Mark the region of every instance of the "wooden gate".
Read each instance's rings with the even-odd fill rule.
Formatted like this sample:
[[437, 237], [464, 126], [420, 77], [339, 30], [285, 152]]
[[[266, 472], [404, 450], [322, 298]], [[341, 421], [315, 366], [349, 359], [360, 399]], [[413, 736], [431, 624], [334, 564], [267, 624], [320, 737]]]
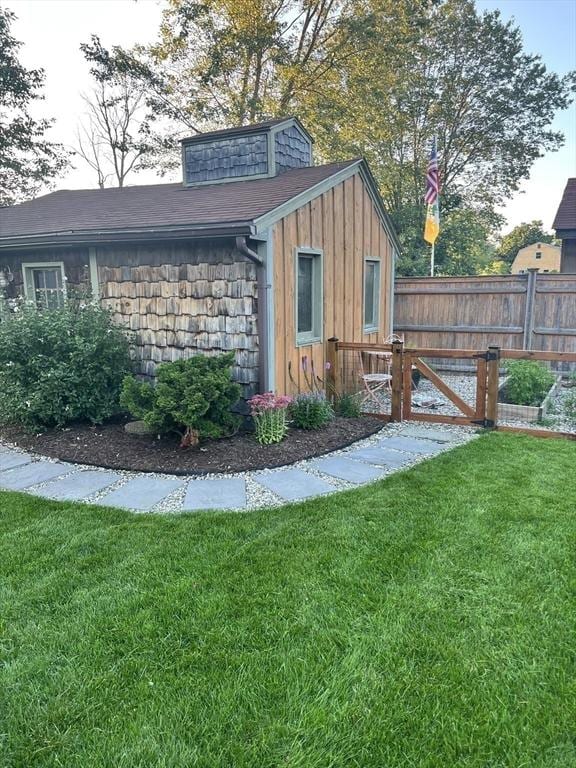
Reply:
[[[498, 388], [500, 356], [498, 348], [491, 348], [484, 352], [469, 350], [452, 350], [419, 348], [402, 350], [402, 412], [401, 419], [428, 422], [479, 426], [493, 429], [497, 420], [497, 394]], [[454, 358], [467, 360], [476, 365], [476, 395], [474, 407], [467, 403], [421, 358], [425, 357], [437, 359]], [[424, 413], [412, 409], [412, 373], [415, 368], [428, 380], [460, 411], [461, 415], [456, 416], [437, 413]], [[496, 391], [496, 399], [490, 399], [487, 393]]]
[[[330, 396], [346, 391], [343, 382], [345, 377], [343, 372], [345, 352], [369, 352], [388, 357], [391, 376], [390, 385], [390, 413], [369, 413], [385, 421], [414, 420], [424, 422], [476, 426], [508, 432], [520, 432], [541, 437], [563, 437], [575, 440], [576, 434], [542, 429], [502, 425], [498, 424], [498, 400], [501, 362], [506, 359], [520, 359], [553, 362], [563, 364], [576, 362], [576, 353], [564, 352], [520, 350], [503, 350], [496, 346], [491, 346], [486, 350], [426, 348], [408, 348], [400, 341], [389, 344], [375, 344], [343, 342], [333, 338], [328, 340], [326, 354], [327, 367], [326, 390]], [[422, 359], [463, 359], [475, 366], [476, 390], [474, 406], [468, 403], [446, 383], [444, 379]], [[459, 410], [460, 416], [414, 410], [412, 406], [413, 389], [412, 375], [415, 368], [427, 379]]]

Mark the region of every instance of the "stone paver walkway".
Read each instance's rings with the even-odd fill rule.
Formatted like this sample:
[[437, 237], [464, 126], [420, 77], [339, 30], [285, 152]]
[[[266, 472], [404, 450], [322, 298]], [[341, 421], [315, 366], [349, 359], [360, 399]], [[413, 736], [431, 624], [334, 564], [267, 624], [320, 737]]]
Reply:
[[245, 510], [302, 500], [373, 482], [389, 474], [429, 458], [473, 437], [473, 431], [464, 432], [452, 429], [428, 429], [412, 424], [403, 424], [393, 430], [385, 429], [374, 437], [329, 455], [300, 462], [284, 468], [248, 472], [237, 475], [216, 475], [204, 478], [170, 476], [151, 473], [135, 473], [91, 468], [39, 458], [0, 444], [0, 489], [19, 490], [49, 499], [64, 501], [80, 501], [141, 512], [172, 512], [225, 509]]

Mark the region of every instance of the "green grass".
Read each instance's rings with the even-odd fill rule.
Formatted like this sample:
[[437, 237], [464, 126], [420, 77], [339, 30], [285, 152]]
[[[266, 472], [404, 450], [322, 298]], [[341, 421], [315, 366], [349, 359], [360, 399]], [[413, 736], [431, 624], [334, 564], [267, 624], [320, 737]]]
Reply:
[[38, 500], [0, 492], [0, 763], [1, 767], [126, 768], [296, 768], [505, 768], [566, 768], [576, 765], [576, 471], [576, 443], [492, 434], [373, 486], [278, 510], [247, 514], [205, 514], [163, 518]]

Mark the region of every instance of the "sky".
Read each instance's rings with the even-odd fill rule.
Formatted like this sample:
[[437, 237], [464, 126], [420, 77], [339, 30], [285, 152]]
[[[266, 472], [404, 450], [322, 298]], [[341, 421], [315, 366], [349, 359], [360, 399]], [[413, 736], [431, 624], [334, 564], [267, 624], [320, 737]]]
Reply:
[[[81, 42], [88, 42], [92, 34], [98, 34], [106, 47], [116, 44], [130, 46], [137, 42], [149, 42], [156, 37], [163, 3], [159, 0], [0, 0], [19, 16], [12, 29], [13, 35], [24, 43], [20, 58], [25, 67], [45, 69], [44, 101], [34, 108], [35, 116], [49, 116], [57, 119], [49, 137], [68, 145], [74, 145], [77, 124], [85, 109], [80, 93], [89, 91], [91, 84], [89, 68], [79, 48]], [[541, 54], [548, 69], [563, 74], [576, 67], [576, 0], [476, 0], [479, 10], [500, 10], [504, 20], [514, 18], [522, 32], [527, 52]], [[507, 219], [507, 229], [525, 221], [541, 218], [546, 229], [550, 229], [567, 177], [576, 175], [576, 104], [558, 115], [551, 127], [566, 134], [565, 146], [557, 153], [549, 153], [534, 164], [530, 177], [501, 211]], [[62, 189], [95, 187], [94, 172], [77, 160], [77, 168], [68, 172], [56, 185]], [[133, 183], [150, 183], [158, 180], [152, 171], [131, 177]], [[165, 176], [163, 181], [174, 180]]]

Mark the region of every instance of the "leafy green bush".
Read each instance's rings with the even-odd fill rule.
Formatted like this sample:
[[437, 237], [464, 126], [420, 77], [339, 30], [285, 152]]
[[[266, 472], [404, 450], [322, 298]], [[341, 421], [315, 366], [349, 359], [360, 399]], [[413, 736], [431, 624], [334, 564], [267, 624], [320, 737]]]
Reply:
[[121, 404], [137, 419], [143, 420], [150, 429], [157, 433], [176, 432], [182, 436], [181, 446], [186, 447], [195, 445], [203, 438], [219, 438], [231, 434], [238, 429], [241, 419], [238, 415], [231, 412], [231, 408], [238, 402], [241, 392], [240, 385], [231, 381], [231, 367], [234, 361], [234, 353], [215, 356], [196, 355], [188, 360], [179, 360], [158, 366], [155, 385], [129, 377], [125, 379], [121, 395]]
[[289, 407], [289, 413], [294, 426], [302, 429], [311, 430], [318, 429], [326, 425], [334, 416], [333, 408], [323, 393], [304, 393], [296, 396]]
[[505, 392], [508, 402], [519, 405], [534, 406], [539, 406], [555, 381], [554, 375], [543, 365], [537, 361], [523, 360], [514, 360], [506, 363], [506, 370], [508, 377], [505, 387]]
[[573, 390], [565, 399], [563, 405], [564, 412], [569, 421], [574, 425], [576, 425], [576, 390]]
[[110, 312], [92, 303], [69, 301], [63, 308], [39, 311], [32, 306], [24, 305], [5, 315], [0, 325], [0, 421], [4, 423], [18, 423], [33, 428], [61, 426], [71, 422], [86, 421], [100, 423], [120, 412], [119, 399], [122, 380], [131, 369], [129, 350], [130, 338], [126, 331], [113, 323]]
[[349, 418], [358, 418], [361, 414], [362, 396], [357, 393], [345, 393], [337, 396], [335, 404], [335, 411], [338, 416]]

